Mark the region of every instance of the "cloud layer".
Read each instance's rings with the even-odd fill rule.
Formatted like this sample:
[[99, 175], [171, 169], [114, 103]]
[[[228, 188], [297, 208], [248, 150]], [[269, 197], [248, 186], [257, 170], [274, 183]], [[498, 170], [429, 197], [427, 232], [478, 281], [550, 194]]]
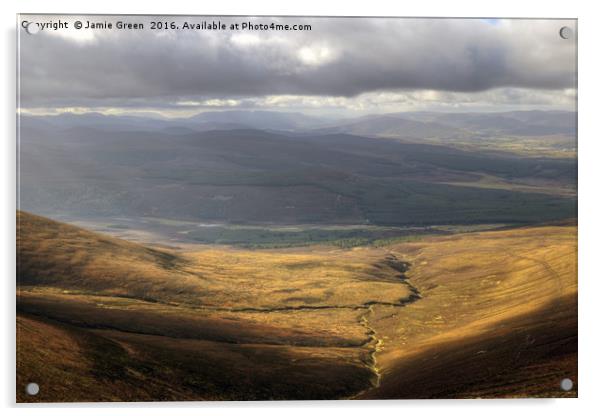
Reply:
[[[406, 19], [355, 18], [345, 19], [321, 18], [162, 18], [176, 23], [220, 20], [228, 25], [235, 22], [311, 24], [312, 31], [264, 31], [150, 30], [151, 17], [95, 17], [94, 21], [118, 21], [143, 22], [146, 28], [141, 31], [67, 29], [20, 35], [21, 103], [22, 108], [85, 107], [202, 107], [211, 102], [226, 108], [233, 104], [264, 105], [268, 102], [282, 102], [291, 97], [299, 101], [352, 103], [364, 97], [364, 103], [382, 96], [389, 101], [393, 97], [437, 97], [439, 104], [451, 104], [460, 97], [488, 97], [494, 101], [511, 99], [514, 93], [518, 102], [557, 94], [562, 99], [575, 85], [576, 43], [559, 37], [559, 27], [576, 25], [573, 21], [545, 20]], [[39, 22], [62, 20], [69, 22], [92, 20], [71, 16], [23, 16], [27, 20]], [[487, 91], [500, 91], [498, 98]]]

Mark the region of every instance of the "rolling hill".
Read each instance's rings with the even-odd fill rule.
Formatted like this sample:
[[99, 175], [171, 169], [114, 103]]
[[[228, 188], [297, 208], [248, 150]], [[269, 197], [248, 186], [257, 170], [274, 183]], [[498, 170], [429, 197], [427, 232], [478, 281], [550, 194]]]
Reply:
[[23, 126], [20, 145], [20, 203], [23, 210], [64, 220], [121, 217], [155, 217], [176, 220], [240, 224], [369, 224], [384, 226], [495, 223], [533, 223], [575, 216], [576, 160], [568, 158], [529, 157], [486, 153], [435, 144], [411, 143], [341, 134], [319, 135], [271, 133], [259, 130], [219, 130], [189, 133], [185, 131], [116, 131], [78, 126], [66, 129], [43, 129]]
[[441, 124], [433, 120], [427, 121], [416, 120], [409, 118], [403, 114], [389, 114], [373, 116], [367, 116], [346, 122], [340, 122], [333, 126], [316, 129], [316, 132], [322, 134], [351, 134], [361, 136], [371, 136], [392, 137], [402, 139], [424, 139], [436, 137], [436, 138], [449, 139], [464, 137], [470, 134], [470, 131], [450, 125]]

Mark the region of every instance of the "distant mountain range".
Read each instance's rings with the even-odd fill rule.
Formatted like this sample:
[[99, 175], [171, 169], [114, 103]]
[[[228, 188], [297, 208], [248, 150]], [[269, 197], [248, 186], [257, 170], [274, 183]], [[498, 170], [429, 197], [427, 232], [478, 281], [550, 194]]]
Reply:
[[364, 116], [355, 118], [336, 119], [311, 116], [300, 113], [269, 111], [237, 111], [204, 112], [187, 118], [163, 118], [126, 115], [105, 115], [98, 113], [75, 114], [67, 113], [51, 116], [37, 116], [21, 115], [21, 124], [28, 127], [47, 128], [65, 128], [82, 127], [95, 128], [110, 131], [155, 131], [165, 129], [172, 133], [187, 133], [198, 131], [243, 129], [320, 134], [345, 133], [367, 136], [389, 137], [404, 139], [437, 138], [463, 138], [474, 135], [498, 135], [502, 134], [524, 136], [561, 134], [566, 135], [574, 135], [576, 130], [576, 116], [575, 112], [553, 111], [523, 111], [492, 113], [448, 113], [414, 112]]
[[[561, 134], [569, 132], [574, 113], [517, 112], [490, 114], [452, 114], [412, 113], [401, 115], [369, 116], [353, 120], [328, 121], [293, 113], [245, 112], [219, 112], [172, 120], [95, 114], [36, 117], [21, 116], [20, 155], [20, 209], [66, 220], [72, 218], [126, 216], [139, 218], [144, 216], [199, 221], [257, 224], [351, 224], [412, 225], [458, 223], [531, 223], [575, 216], [576, 162], [575, 158], [556, 158], [489, 152], [452, 146], [455, 136], [470, 137], [505, 132]], [[398, 128], [414, 141], [390, 140], [371, 136], [394, 136]], [[421, 143], [420, 137], [448, 136], [444, 144]], [[264, 129], [248, 128], [247, 124], [263, 125]]]

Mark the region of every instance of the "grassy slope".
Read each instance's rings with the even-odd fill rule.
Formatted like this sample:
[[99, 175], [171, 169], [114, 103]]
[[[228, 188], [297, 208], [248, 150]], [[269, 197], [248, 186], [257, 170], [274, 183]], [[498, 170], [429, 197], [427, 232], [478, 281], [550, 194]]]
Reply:
[[427, 242], [410, 243], [393, 247], [393, 253], [405, 253], [404, 259], [414, 264], [407, 275], [423, 295], [423, 299], [400, 310], [393, 311], [383, 307], [377, 309], [372, 324], [377, 333], [386, 339], [379, 357], [382, 374], [381, 387], [368, 393], [365, 397], [376, 398], [411, 397], [486, 397], [501, 394], [512, 396], [574, 396], [576, 392], [562, 393], [558, 388], [561, 377], [571, 377], [576, 383], [577, 365], [577, 251], [576, 228], [572, 226], [547, 226], [435, 238]]
[[[486, 397], [498, 394], [513, 396], [559, 396], [558, 381], [565, 376], [576, 377], [576, 243], [574, 226], [548, 226], [431, 238], [383, 247], [336, 250], [317, 247], [264, 252], [214, 249], [179, 254], [148, 248], [19, 212], [18, 375], [17, 385], [19, 401], [267, 399], [351, 397], [362, 390], [361, 398], [426, 397]], [[42, 394], [32, 399], [21, 394], [25, 382], [53, 379], [53, 388], [42, 385]], [[411, 286], [401, 281], [407, 265], [399, 259], [412, 264], [407, 276], [423, 296], [416, 301]], [[376, 373], [381, 373], [379, 387], [371, 388]]]
[[[21, 212], [18, 216], [18, 265], [19, 285], [23, 287], [54, 287], [78, 293], [93, 293], [175, 305], [270, 309], [275, 307], [320, 306], [353, 306], [374, 300], [395, 302], [410, 295], [407, 288], [399, 284], [398, 271], [383, 261], [381, 254], [362, 249], [351, 251], [334, 250], [274, 253], [232, 250], [205, 250], [197, 253], [177, 254], [168, 251], [153, 249]], [[302, 295], [298, 293], [290, 288], [303, 287]]]
[[[358, 323], [370, 302], [401, 302], [412, 296], [411, 290], [399, 278], [403, 266], [377, 252], [359, 249], [353, 251], [251, 252], [235, 250], [215, 250], [178, 254], [148, 248], [21, 212], [18, 216], [18, 266], [19, 271], [18, 308], [24, 322], [39, 333], [22, 331], [19, 362], [20, 386], [28, 380], [56, 380], [58, 387], [34, 398], [20, 396], [19, 400], [134, 400], [233, 399], [322, 398], [345, 397], [369, 386], [372, 374], [365, 364], [369, 353], [367, 329]], [[66, 349], [53, 342], [45, 343], [44, 332], [73, 344], [82, 345], [75, 366], [61, 361]], [[120, 363], [114, 368], [126, 382], [112, 382], [115, 376], [111, 370], [106, 377], [89, 371], [92, 364], [104, 366], [112, 362]], [[98, 391], [82, 390], [70, 397], [65, 392], [69, 385], [99, 383]], [[159, 394], [152, 388], [155, 379], [167, 380], [170, 390]], [[139, 385], [146, 380], [152, 387], [124, 391], [122, 384]], [[178, 380], [189, 380], [183, 387]]]
[[[248, 344], [229, 344], [206, 341], [146, 335], [108, 330], [83, 330], [77, 327], [21, 313], [17, 318], [17, 332], [19, 343], [17, 354], [17, 402], [78, 401], [148, 401], [171, 400], [262, 400], [291, 398], [320, 399], [344, 396], [367, 386], [370, 373], [368, 369], [358, 366], [355, 352], [345, 348], [311, 348]], [[39, 396], [31, 397], [24, 394], [24, 386], [31, 381], [40, 383], [41, 389]]]

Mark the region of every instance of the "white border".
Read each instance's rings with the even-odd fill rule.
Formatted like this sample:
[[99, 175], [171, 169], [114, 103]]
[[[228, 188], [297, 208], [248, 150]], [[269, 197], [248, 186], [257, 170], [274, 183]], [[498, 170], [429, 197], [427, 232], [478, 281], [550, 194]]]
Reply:
[[[598, 393], [600, 364], [600, 297], [602, 293], [599, 253], [601, 249], [600, 204], [602, 187], [599, 182], [602, 177], [598, 168], [602, 163], [602, 136], [599, 125], [602, 121], [601, 95], [599, 78], [602, 73], [600, 62], [601, 17], [592, 1], [563, 1], [527, 2], [523, 0], [473, 1], [468, 0], [403, 2], [372, 0], [355, 4], [348, 1], [303, 0], [293, 4], [286, 1], [187, 1], [169, 0], [164, 2], [109, 0], [89, 1], [59, 0], [8, 2], [0, 2], [3, 39], [1, 67], [3, 86], [2, 113], [5, 136], [2, 141], [1, 188], [2, 201], [0, 263], [3, 267], [2, 344], [2, 373], [0, 377], [1, 405], [9, 408], [7, 414], [27, 414], [41, 412], [48, 415], [65, 415], [87, 413], [93, 415], [144, 413], [148, 415], [164, 415], [166, 411], [187, 414], [227, 415], [244, 413], [251, 416], [282, 415], [292, 416], [319, 413], [343, 412], [347, 415], [395, 414], [480, 415], [486, 413], [490, 416], [512, 413], [541, 412], [547, 415], [592, 414], [600, 411], [602, 394]], [[552, 400], [420, 401], [358, 402], [197, 403], [121, 404], [14, 406], [14, 356], [15, 224], [15, 91], [16, 17], [17, 13], [69, 13], [193, 14], [316, 15], [379, 16], [534, 17], [579, 18], [579, 294], [580, 343], [579, 354], [579, 399]]]

